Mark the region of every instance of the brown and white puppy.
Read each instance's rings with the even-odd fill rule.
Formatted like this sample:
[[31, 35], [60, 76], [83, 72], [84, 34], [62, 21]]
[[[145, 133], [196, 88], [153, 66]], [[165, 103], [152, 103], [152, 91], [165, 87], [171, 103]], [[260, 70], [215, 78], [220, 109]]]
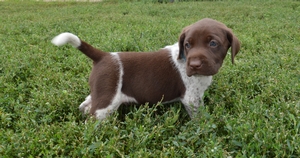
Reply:
[[166, 102], [181, 101], [184, 105], [190, 117], [194, 116], [199, 106], [203, 105], [202, 101], [202, 97], [205, 91], [211, 83], [213, 75], [217, 73], [221, 66], [229, 48], [231, 47], [231, 53], [232, 63], [240, 48], [240, 43], [232, 31], [223, 24], [217, 21], [211, 19], [205, 18], [183, 29], [179, 39], [179, 42], [161, 49], [155, 52], [140, 53], [136, 52], [120, 52], [108, 53], [95, 48], [80, 39], [76, 36], [70, 33], [63, 33], [55, 37], [52, 41], [53, 44], [60, 46], [69, 43], [78, 49], [93, 60], [93, 66], [89, 81], [91, 93], [79, 107], [84, 113], [88, 113], [101, 120], [114, 111], [123, 103], [133, 103], [142, 104], [147, 103], [154, 104], [160, 101]]

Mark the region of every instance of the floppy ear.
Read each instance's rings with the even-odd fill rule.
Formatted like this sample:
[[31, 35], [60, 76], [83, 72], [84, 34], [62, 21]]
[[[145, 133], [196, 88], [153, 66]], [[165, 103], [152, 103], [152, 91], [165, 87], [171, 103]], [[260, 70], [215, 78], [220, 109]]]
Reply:
[[182, 31], [179, 38], [179, 54], [177, 59], [185, 59], [186, 57], [185, 58], [184, 47], [184, 42], [186, 35], [187, 31], [189, 30], [191, 25], [186, 27], [182, 30]]
[[240, 42], [237, 38], [232, 32], [233, 31], [229, 30], [227, 36], [228, 39], [230, 43], [231, 49], [231, 58], [233, 65], [234, 63], [234, 57], [236, 56], [240, 49]]
[[183, 30], [179, 38], [179, 54], [177, 59], [185, 59], [186, 58], [184, 52], [184, 48], [183, 44], [184, 46], [185, 33]]

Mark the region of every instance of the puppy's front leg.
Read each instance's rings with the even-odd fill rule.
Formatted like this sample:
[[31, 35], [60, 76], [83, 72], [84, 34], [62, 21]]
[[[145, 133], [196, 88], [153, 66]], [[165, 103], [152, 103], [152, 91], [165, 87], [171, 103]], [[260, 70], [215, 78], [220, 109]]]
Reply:
[[200, 98], [196, 97], [198, 98], [189, 98], [188, 100], [182, 99], [184, 100], [181, 100], [184, 105], [185, 108], [191, 119], [193, 119], [197, 114], [198, 110], [200, 106], [203, 106], [203, 102], [201, 98], [199, 97]]

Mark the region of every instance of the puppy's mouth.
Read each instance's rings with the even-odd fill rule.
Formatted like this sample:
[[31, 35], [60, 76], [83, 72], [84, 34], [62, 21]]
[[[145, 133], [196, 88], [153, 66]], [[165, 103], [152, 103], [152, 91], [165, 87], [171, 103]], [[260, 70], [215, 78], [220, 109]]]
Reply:
[[187, 69], [186, 73], [188, 77], [195, 76], [200, 76], [201, 75], [202, 77], [201, 73], [199, 73], [196, 71], [190, 70], [192, 69], [187, 68]]
[[196, 66], [187, 65], [186, 69], [186, 73], [188, 77], [195, 76], [199, 76], [197, 75], [204, 76], [210, 76], [215, 75], [218, 71], [219, 68], [215, 65], [210, 64], [206, 64], [202, 62]]
[[215, 75], [218, 71], [215, 72], [211, 71], [202, 72], [200, 71], [201, 72], [197, 71], [192, 71], [194, 70], [187, 69], [186, 73], [188, 77], [195, 76], [210, 76]]

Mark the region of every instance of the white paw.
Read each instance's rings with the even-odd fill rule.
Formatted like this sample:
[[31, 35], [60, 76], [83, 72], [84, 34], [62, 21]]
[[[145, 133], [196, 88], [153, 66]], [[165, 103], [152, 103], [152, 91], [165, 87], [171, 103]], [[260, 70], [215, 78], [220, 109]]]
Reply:
[[89, 114], [91, 107], [92, 100], [91, 99], [91, 95], [88, 95], [85, 100], [85, 101], [80, 104], [79, 109], [81, 111], [85, 114]]

